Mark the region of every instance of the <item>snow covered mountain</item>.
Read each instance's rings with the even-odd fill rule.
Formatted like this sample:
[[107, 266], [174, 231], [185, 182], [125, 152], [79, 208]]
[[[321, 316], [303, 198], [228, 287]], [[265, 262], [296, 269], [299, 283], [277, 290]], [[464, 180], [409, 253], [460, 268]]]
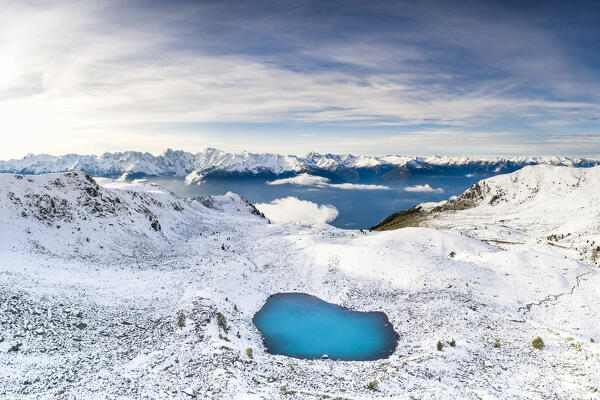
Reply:
[[371, 229], [378, 230], [396, 229], [408, 226], [426, 226], [444, 229], [460, 227], [464, 233], [482, 240], [488, 240], [506, 245], [519, 244], [527, 239], [531, 241], [527, 246], [550, 246], [570, 249], [570, 257], [600, 263], [600, 167], [584, 168], [573, 168], [543, 165], [545, 166], [529, 166], [510, 174], [500, 175], [483, 180], [476, 184], [459, 196], [439, 203], [425, 203], [392, 215]]
[[[0, 397], [4, 399], [129, 399], [133, 398], [204, 399], [311, 399], [334, 398], [465, 399], [594, 398], [600, 389], [600, 276], [596, 265], [572, 248], [598, 235], [598, 168], [582, 169], [535, 166], [488, 180], [454, 200], [434, 205], [421, 205], [418, 211], [431, 227], [414, 227], [383, 232], [366, 232], [338, 229], [325, 224], [272, 224], [253, 207], [234, 193], [202, 199], [182, 199], [159, 187], [144, 183], [92, 178], [78, 171], [38, 176], [0, 173]], [[359, 311], [384, 311], [399, 336], [397, 349], [389, 358], [372, 361], [349, 362], [296, 359], [267, 353], [252, 318], [272, 293], [301, 292]], [[542, 351], [532, 347], [531, 341], [538, 336], [546, 343]]]
[[184, 177], [191, 174], [190, 180], [196, 177], [240, 175], [276, 175], [309, 172], [315, 174], [338, 175], [347, 179], [355, 179], [362, 175], [376, 174], [388, 179], [392, 179], [410, 174], [435, 173], [440, 174], [486, 172], [502, 173], [511, 172], [524, 166], [542, 164], [582, 167], [600, 165], [600, 160], [591, 159], [556, 157], [541, 158], [535, 157], [495, 158], [443, 157], [410, 157], [394, 155], [379, 157], [309, 153], [305, 156], [270, 154], [243, 153], [235, 154], [216, 149], [209, 148], [196, 154], [180, 151], [169, 150], [158, 156], [142, 152], [105, 153], [99, 156], [70, 154], [62, 156], [38, 155], [30, 155], [18, 160], [0, 161], [0, 172], [28, 174], [37, 174], [78, 170], [94, 176], [115, 177], [123, 175], [136, 176], [171, 176]]
[[[258, 210], [234, 193], [206, 198], [179, 199], [166, 190], [156, 186], [137, 183], [124, 183], [98, 178], [105, 186], [101, 186], [92, 178], [82, 172], [68, 172], [39, 175], [24, 175], [0, 174], [0, 214], [5, 228], [0, 231], [0, 247], [9, 248], [13, 247], [58, 256], [75, 256], [90, 259], [96, 258], [105, 253], [115, 258], [151, 258], [161, 254], [175, 242], [191, 234], [199, 234], [208, 229], [205, 220], [209, 213], [206, 205], [213, 209], [221, 209], [225, 204], [234, 203], [236, 208], [259, 215]], [[7, 226], [24, 228], [18, 230], [6, 229]]]

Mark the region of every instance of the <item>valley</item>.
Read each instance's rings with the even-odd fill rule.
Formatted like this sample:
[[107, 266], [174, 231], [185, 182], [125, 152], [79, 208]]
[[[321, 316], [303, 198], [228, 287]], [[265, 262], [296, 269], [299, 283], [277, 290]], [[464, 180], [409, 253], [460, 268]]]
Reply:
[[[415, 227], [382, 232], [340, 229], [324, 223], [272, 223], [244, 199], [232, 193], [204, 198], [181, 198], [160, 187], [143, 182], [94, 179], [80, 172], [37, 175], [0, 174], [1, 258], [0, 395], [6, 399], [135, 398], [209, 399], [234, 398], [264, 399], [467, 398], [593, 398], [597, 396], [600, 367], [598, 304], [600, 279], [591, 253], [581, 247], [598, 235], [597, 168], [579, 169], [536, 165], [486, 182], [480, 195], [465, 195], [447, 203], [420, 205], [424, 222]], [[306, 293], [353, 310], [385, 312], [398, 335], [397, 349], [387, 358], [371, 361], [303, 360], [267, 353], [252, 318], [271, 294], [291, 292]], [[451, 206], [471, 198], [475, 207], [453, 210]], [[531, 346], [535, 337], [543, 339], [543, 350]], [[558, 212], [555, 204], [570, 204]]]

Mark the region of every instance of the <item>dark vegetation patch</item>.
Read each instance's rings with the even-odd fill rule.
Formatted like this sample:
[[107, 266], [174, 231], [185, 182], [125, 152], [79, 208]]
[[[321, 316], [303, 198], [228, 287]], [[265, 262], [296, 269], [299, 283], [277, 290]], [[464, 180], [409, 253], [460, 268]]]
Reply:
[[381, 231], [398, 229], [408, 227], [417, 227], [424, 220], [427, 213], [422, 211], [421, 206], [416, 206], [411, 208], [399, 211], [389, 216], [373, 227], [369, 228], [369, 230]]
[[[449, 211], [458, 211], [472, 208], [482, 203], [486, 197], [486, 195], [490, 193], [490, 189], [485, 182], [481, 182], [474, 185], [456, 198], [452, 199], [441, 205], [436, 207], [429, 211], [425, 211], [419, 206], [415, 206], [395, 213], [389, 216], [376, 225], [368, 229], [378, 231], [393, 230], [408, 227], [422, 226], [425, 221], [438, 213]], [[492, 197], [489, 204], [493, 205], [503, 199], [503, 193], [499, 192]]]
[[542, 350], [545, 346], [545, 345], [542, 338], [541, 337], [537, 337], [532, 341], [532, 345], [535, 349]]

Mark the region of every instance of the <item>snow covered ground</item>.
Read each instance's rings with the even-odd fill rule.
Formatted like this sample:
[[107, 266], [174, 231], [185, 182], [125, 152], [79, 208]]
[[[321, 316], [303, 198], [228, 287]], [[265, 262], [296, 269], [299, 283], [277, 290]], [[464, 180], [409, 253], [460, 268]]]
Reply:
[[[93, 180], [79, 172], [31, 176], [0, 174], [0, 397], [8, 399], [283, 399], [370, 398], [425, 399], [599, 398], [600, 387], [600, 344], [600, 312], [600, 280], [590, 254], [581, 251], [584, 241], [597, 241], [599, 219], [598, 168], [580, 169], [537, 166], [488, 180], [487, 204], [461, 211], [446, 210], [426, 222], [430, 227], [366, 233], [335, 228], [325, 224], [272, 223], [237, 195], [230, 193], [205, 199], [180, 199], [163, 189], [142, 182], [128, 183], [104, 179]], [[303, 360], [266, 354], [251, 319], [271, 293], [301, 291], [353, 309], [385, 311], [399, 335], [399, 345], [391, 358], [366, 362]], [[545, 342], [544, 350], [534, 349], [530, 342], [539, 335]], [[367, 385], [376, 379], [376, 391]], [[438, 340], [445, 346], [438, 352]]]

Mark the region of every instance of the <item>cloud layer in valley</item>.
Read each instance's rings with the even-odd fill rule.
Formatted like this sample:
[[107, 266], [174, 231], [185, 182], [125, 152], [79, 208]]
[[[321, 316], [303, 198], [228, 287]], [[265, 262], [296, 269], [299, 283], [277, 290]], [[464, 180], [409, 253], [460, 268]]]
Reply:
[[385, 185], [363, 184], [344, 183], [336, 184], [330, 183], [330, 179], [325, 177], [311, 175], [307, 173], [303, 173], [294, 177], [278, 179], [273, 181], [268, 181], [267, 185], [277, 185], [290, 184], [306, 186], [325, 187], [347, 190], [390, 190], [391, 188]]
[[404, 188], [405, 191], [410, 192], [416, 192], [435, 193], [443, 193], [445, 189], [441, 188], [434, 188], [429, 185], [430, 184], [426, 184], [424, 185], [420, 185], [408, 186]]
[[325, 223], [333, 221], [339, 214], [337, 208], [331, 205], [320, 205], [311, 201], [301, 200], [292, 196], [273, 200], [269, 203], [261, 203], [255, 204], [256, 208], [265, 214], [266, 217], [275, 222], [282, 223], [300, 222], [317, 223]]

